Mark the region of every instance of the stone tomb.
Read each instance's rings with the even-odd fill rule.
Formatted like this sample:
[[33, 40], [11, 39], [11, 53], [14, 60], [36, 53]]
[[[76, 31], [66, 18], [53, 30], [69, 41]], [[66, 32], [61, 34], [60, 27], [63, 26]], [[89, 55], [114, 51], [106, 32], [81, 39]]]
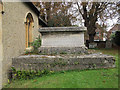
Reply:
[[[114, 68], [115, 66], [115, 58], [112, 56], [106, 55], [100, 54], [102, 53], [94, 54], [88, 54], [90, 53], [85, 54], [87, 51], [87, 50], [84, 44], [84, 31], [86, 31], [86, 28], [82, 27], [57, 27], [51, 28], [53, 27], [49, 27], [47, 28], [43, 28], [39, 29], [39, 31], [42, 35], [42, 45], [40, 48], [40, 52], [45, 54], [43, 55], [25, 55], [13, 58], [12, 61], [12, 65], [18, 70], [43, 70], [45, 69], [53, 71], [57, 71], [72, 70], [77, 70], [90, 69], [107, 68]], [[69, 54], [64, 54], [66, 53], [71, 53]], [[84, 54], [80, 54], [78, 53], [84, 53]], [[53, 54], [56, 53], [58, 54]], [[78, 54], [73, 54], [76, 53]], [[50, 53], [52, 54], [49, 54]]]
[[40, 28], [39, 31], [41, 33], [42, 37], [42, 43], [40, 49], [40, 53], [50, 53], [52, 54], [57, 53], [55, 54], [64, 53], [73, 53], [71, 54], [78, 53], [83, 53], [87, 52], [87, 49], [84, 44], [84, 32], [86, 31], [86, 27], [46, 27], [44, 28]]

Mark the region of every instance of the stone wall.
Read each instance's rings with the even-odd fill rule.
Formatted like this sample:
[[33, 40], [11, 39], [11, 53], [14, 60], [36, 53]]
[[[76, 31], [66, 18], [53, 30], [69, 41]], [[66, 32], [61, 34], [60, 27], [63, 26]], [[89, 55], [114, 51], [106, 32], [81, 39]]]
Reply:
[[3, 68], [2, 66], [3, 72], [2, 71], [3, 78], [2, 76], [3, 86], [7, 81], [7, 72], [10, 68], [12, 63], [12, 58], [21, 55], [19, 54], [23, 54], [26, 47], [25, 46], [25, 40], [26, 38], [25, 33], [26, 35], [25, 26], [25, 22], [27, 14], [30, 13], [32, 14], [34, 20], [33, 35], [33, 40], [35, 39], [38, 34], [39, 36], [38, 27], [39, 27], [38, 24], [38, 18], [36, 14], [24, 3], [20, 2], [5, 2], [3, 3], [4, 9], [4, 14], [2, 16], [2, 35], [3, 53], [2, 64]]
[[105, 48], [112, 48], [112, 41], [108, 40], [107, 39]]
[[2, 12], [1, 14], [2, 10], [2, 3], [0, 3], [0, 90], [2, 87], [2, 63], [3, 57], [2, 59], [3, 55], [3, 51], [2, 38]]
[[32, 55], [20, 56], [16, 58], [13, 58], [12, 63], [12, 64], [15, 68], [17, 70], [42, 70], [46, 69], [54, 71], [71, 70], [78, 70], [89, 69], [106, 68], [111, 68], [115, 67], [115, 61], [114, 57], [105, 55], [93, 54], [89, 55], [83, 55], [79, 56], [75, 55], [58, 55], [54, 56], [44, 55]]

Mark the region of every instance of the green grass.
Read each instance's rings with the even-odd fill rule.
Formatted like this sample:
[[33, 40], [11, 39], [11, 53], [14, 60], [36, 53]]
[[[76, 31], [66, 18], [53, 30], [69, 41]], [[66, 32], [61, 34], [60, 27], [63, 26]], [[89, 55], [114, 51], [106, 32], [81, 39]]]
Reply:
[[106, 54], [116, 56], [117, 55], [118, 57], [118, 49], [112, 49], [114, 48], [110, 49], [108, 49], [102, 48], [104, 49], [100, 49], [96, 48], [98, 49], [90, 49], [87, 51], [99, 52], [103, 52], [101, 53]]
[[[37, 77], [33, 79], [29, 80], [15, 80], [11, 83], [6, 85], [5, 88], [118, 88], [118, 64], [117, 66], [118, 62], [118, 54], [117, 50], [111, 49], [97, 49], [93, 52], [101, 52], [105, 54], [109, 54], [115, 56], [116, 58], [116, 68], [110, 69], [106, 69], [90, 70], [85, 70], [77, 71], [79, 70], [73, 71], [67, 71], [63, 73], [58, 72], [54, 74], [48, 75], [46, 75], [42, 77]], [[120, 61], [120, 58], [119, 59]]]

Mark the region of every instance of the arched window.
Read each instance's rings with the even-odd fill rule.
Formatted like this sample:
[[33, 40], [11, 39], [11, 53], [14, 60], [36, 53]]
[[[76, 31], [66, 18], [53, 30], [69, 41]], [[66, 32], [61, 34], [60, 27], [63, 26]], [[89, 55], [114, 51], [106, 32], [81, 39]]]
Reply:
[[30, 47], [33, 40], [32, 35], [33, 21], [34, 23], [33, 18], [31, 13], [28, 13], [26, 17], [26, 24], [25, 22], [26, 30], [26, 48]]

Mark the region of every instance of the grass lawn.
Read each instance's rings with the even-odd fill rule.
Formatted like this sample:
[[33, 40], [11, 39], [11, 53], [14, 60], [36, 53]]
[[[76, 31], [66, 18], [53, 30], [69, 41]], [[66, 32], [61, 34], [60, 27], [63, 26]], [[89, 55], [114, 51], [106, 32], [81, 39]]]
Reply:
[[[112, 55], [116, 57], [116, 68], [110, 69], [105, 69], [91, 70], [71, 71], [67, 71], [63, 73], [59, 72], [55, 73], [56, 74], [46, 75], [42, 77], [35, 77], [34, 79], [26, 80], [15, 80], [11, 83], [6, 85], [4, 88], [118, 88], [118, 50], [110, 49], [97, 49], [93, 50], [90, 50], [88, 51], [101, 52], [105, 54], [109, 54]], [[120, 61], [120, 58], [119, 59]]]

